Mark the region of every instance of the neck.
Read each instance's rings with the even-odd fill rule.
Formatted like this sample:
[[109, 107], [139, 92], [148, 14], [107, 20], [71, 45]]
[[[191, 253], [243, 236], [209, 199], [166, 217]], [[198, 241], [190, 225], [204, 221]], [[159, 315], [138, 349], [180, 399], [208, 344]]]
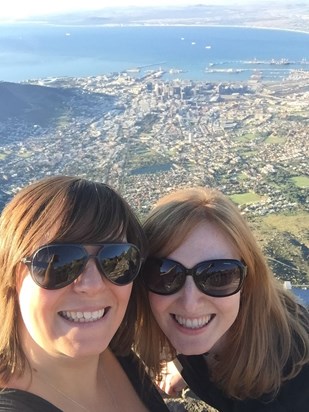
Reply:
[[[33, 369], [44, 375], [51, 381], [59, 382], [59, 381], [63, 375], [63, 381], [70, 382], [74, 382], [74, 386], [79, 383], [84, 385], [85, 381], [84, 377], [87, 376], [87, 381], [89, 381], [93, 384], [97, 376], [98, 366], [100, 362], [101, 354], [96, 354], [80, 357], [74, 353], [74, 348], [67, 347], [72, 351], [68, 353], [67, 356], [59, 354], [55, 351], [52, 353], [44, 349], [34, 341], [22, 323], [21, 332], [21, 339], [23, 351], [30, 365], [29, 375], [31, 376]], [[69, 375], [70, 377], [69, 381], [65, 378]]]
[[48, 381], [44, 375], [40, 374], [35, 370], [33, 372], [37, 374], [39, 379], [43, 381], [43, 383], [47, 385], [51, 390], [55, 392], [55, 393], [59, 398], [59, 394], [60, 395], [62, 399], [61, 403], [63, 404], [64, 400], [69, 403], [72, 408], [74, 404], [74, 409], [78, 408], [76, 409], [83, 411], [88, 411], [88, 408], [84, 405], [76, 400], [70, 395], [65, 392], [65, 391], [54, 384]]
[[60, 365], [56, 362], [49, 366], [43, 364], [32, 366], [32, 376], [31, 391], [48, 400], [53, 404], [61, 406], [61, 409], [81, 411], [89, 411], [94, 408], [89, 406], [94, 404], [100, 392], [99, 383], [99, 357], [97, 360], [89, 359], [85, 362], [80, 361], [76, 363], [71, 360], [68, 362], [64, 359]]
[[102, 410], [102, 404], [104, 404], [104, 410], [116, 412], [121, 410], [118, 404], [115, 388], [110, 382], [110, 377], [113, 372], [113, 367], [111, 363], [113, 356], [108, 349], [107, 349], [96, 362], [92, 359], [88, 359], [84, 362], [80, 361], [76, 363], [70, 359], [71, 368], [65, 361], [63, 365], [53, 365], [48, 368], [41, 365], [31, 369], [33, 378], [30, 391], [40, 396], [49, 401], [64, 411], [76, 410], [78, 412], [86, 412]]

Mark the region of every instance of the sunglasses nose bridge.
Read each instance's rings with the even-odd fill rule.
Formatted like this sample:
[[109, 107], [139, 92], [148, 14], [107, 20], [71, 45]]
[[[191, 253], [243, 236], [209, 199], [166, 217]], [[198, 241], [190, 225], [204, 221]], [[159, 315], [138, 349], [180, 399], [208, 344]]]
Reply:
[[[95, 287], [94, 285], [100, 285], [104, 284], [105, 275], [100, 264], [100, 260], [96, 254], [88, 254], [84, 258], [83, 265], [76, 279], [79, 279], [78, 283], [82, 285], [92, 285], [91, 287]], [[100, 277], [100, 283], [98, 281]]]
[[190, 276], [194, 277], [195, 273], [195, 269], [194, 268], [188, 269], [189, 268], [185, 268], [183, 269], [186, 276]]
[[84, 264], [83, 267], [83, 271], [84, 271], [90, 260], [94, 260], [95, 265], [100, 274], [103, 275], [103, 272], [101, 267], [100, 262], [98, 258], [98, 254], [88, 254], [85, 258]]
[[198, 270], [195, 266], [194, 268], [187, 269], [189, 268], [184, 268], [184, 272], [186, 276], [191, 276], [195, 286], [198, 290], [203, 292], [204, 294], [205, 292], [205, 291], [201, 289], [200, 285], [199, 284], [198, 274]]

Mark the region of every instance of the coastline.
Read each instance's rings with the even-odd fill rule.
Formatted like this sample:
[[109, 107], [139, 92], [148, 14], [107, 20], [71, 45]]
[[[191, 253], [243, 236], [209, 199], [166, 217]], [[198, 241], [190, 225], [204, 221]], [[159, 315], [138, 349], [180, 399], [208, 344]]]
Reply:
[[[74, 25], [52, 25], [42, 21], [32, 24], [29, 20], [25, 23], [2, 26], [0, 40], [17, 37], [19, 49], [15, 52], [14, 46], [3, 54], [4, 64], [0, 70], [0, 79], [13, 82], [22, 82], [30, 79], [66, 77], [90, 77], [121, 72], [137, 67], [142, 68], [161, 65], [164, 72], [162, 76], [163, 80], [190, 80], [214, 82], [247, 81], [257, 68], [265, 81], [279, 79], [287, 76], [291, 70], [303, 69], [308, 71], [308, 34], [289, 29], [235, 25], [194, 25], [190, 24], [156, 25], [101, 25], [93, 24], [88, 26]], [[25, 43], [25, 54], [28, 58], [22, 68], [18, 63]], [[247, 61], [255, 61], [270, 66], [246, 66]], [[36, 48], [28, 51], [27, 44], [36, 38]], [[86, 42], [89, 46], [86, 51], [79, 50], [79, 42]], [[44, 46], [46, 41], [54, 43], [50, 51]], [[260, 40], [271, 43], [266, 47], [261, 47]], [[129, 44], [136, 46], [131, 49], [123, 46]], [[238, 44], [237, 51], [231, 52], [235, 44]], [[148, 47], [151, 42], [155, 45], [152, 49]], [[54, 65], [49, 64], [50, 59], [54, 61]], [[102, 41], [98, 42], [97, 37], [101, 37]], [[213, 65], [225, 65], [218, 68]], [[191, 57], [184, 60], [184, 55]], [[65, 55], [66, 59], [61, 58]]]
[[50, 22], [46, 20], [26, 20], [4, 21], [0, 21], [0, 26], [3, 25], [11, 26], [14, 25], [37, 25], [53, 27], [60, 27], [89, 28], [102, 27], [106, 28], [125, 27], [204, 27], [229, 28], [254, 29], [266, 30], [283, 31], [299, 33], [304, 34], [309, 34], [309, 30], [303, 30], [285, 27], [263, 26], [248, 25], [218, 24], [205, 24], [171, 23], [118, 23], [96, 24], [80, 24], [60, 23], [56, 23]]

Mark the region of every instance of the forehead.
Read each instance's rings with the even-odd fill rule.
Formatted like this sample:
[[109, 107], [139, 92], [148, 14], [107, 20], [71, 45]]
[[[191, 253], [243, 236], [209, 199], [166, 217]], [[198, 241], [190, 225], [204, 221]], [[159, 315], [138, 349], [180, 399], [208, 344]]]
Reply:
[[205, 221], [205, 222], [199, 224], [194, 228], [192, 230], [182, 242], [179, 247], [169, 254], [168, 258], [178, 261], [187, 267], [191, 267], [204, 260], [229, 258], [230, 259], [239, 259], [239, 254], [235, 246], [230, 238], [219, 226], [214, 223]]

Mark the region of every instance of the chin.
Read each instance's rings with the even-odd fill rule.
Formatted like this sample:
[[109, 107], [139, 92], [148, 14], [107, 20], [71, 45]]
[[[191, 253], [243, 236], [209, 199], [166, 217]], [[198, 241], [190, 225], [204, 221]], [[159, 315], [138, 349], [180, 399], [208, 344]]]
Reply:
[[192, 350], [192, 347], [191, 349], [185, 350], [178, 352], [180, 353], [187, 356], [194, 355], [200, 355], [204, 354], [209, 351], [207, 350]]
[[202, 346], [186, 345], [182, 345], [177, 347], [177, 345], [175, 346], [177, 353], [182, 354], [187, 356], [194, 355], [200, 355], [204, 354], [210, 350], [209, 346]]

